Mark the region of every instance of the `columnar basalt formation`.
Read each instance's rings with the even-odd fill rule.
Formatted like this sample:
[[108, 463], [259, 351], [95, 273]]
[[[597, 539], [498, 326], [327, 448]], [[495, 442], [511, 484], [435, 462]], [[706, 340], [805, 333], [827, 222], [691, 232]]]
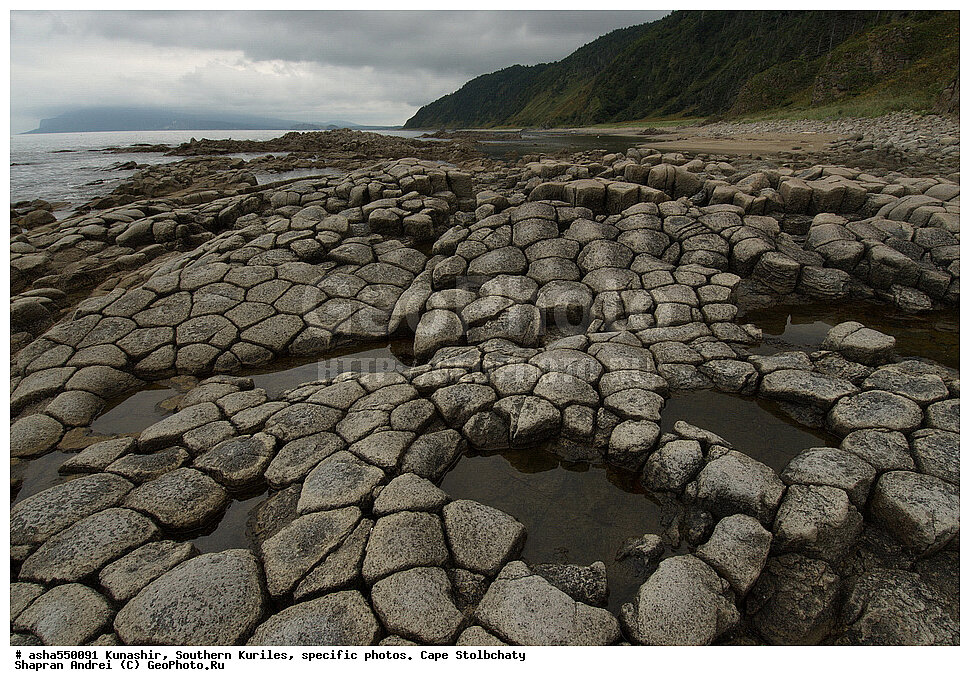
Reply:
[[[772, 302], [875, 300], [911, 313], [950, 308], [959, 302], [959, 186], [944, 177], [910, 178], [823, 165], [799, 169], [632, 149], [624, 154], [584, 153], [569, 159], [526, 159], [519, 165], [458, 166], [406, 157], [345, 173], [262, 187], [249, 184], [96, 210], [12, 235], [12, 458], [25, 459], [86, 446], [60, 467], [75, 477], [19, 501], [11, 510], [12, 640], [17, 643], [326, 644], [706, 644], [716, 642], [952, 643], [959, 640], [955, 604], [925, 570], [925, 562], [954, 569], [959, 525], [959, 375], [954, 369], [897, 355], [894, 338], [851, 320], [834, 327], [818, 350], [752, 355], [762, 331], [739, 321], [739, 309]], [[436, 484], [465, 454], [542, 445], [575, 459], [612, 464], [679, 502], [686, 552], [669, 556], [664, 539], [638, 541], [626, 554], [643, 555], [643, 583], [616, 616], [604, 608], [605, 569], [519, 559], [528, 532], [514, 517], [472, 500], [453, 500]], [[835, 434], [842, 444], [795, 454], [780, 474], [703, 427], [678, 422], [668, 434], [659, 425], [670, 393], [701, 388], [764, 398], [803, 423]], [[271, 397], [246, 375], [275, 360], [323, 358], [347, 344], [413, 339], [414, 365], [395, 371], [347, 371], [304, 383]], [[112, 401], [157, 381], [194, 377], [172, 414], [133, 436], [93, 436], [89, 426]], [[198, 555], [190, 533], [214, 525], [237, 494], [270, 488], [248, 548]]]

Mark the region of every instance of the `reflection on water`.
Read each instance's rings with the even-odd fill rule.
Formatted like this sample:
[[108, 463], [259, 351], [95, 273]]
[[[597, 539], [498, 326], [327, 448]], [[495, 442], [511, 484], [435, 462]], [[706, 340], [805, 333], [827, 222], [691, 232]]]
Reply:
[[91, 423], [91, 428], [94, 433], [109, 435], [128, 433], [137, 433], [159, 421], [171, 413], [172, 411], [161, 406], [162, 402], [179, 394], [177, 389], [156, 386], [133, 393], [116, 402]]
[[955, 369], [959, 369], [959, 312], [953, 309], [918, 315], [901, 312], [889, 306], [870, 303], [853, 303], [849, 304], [779, 306], [766, 310], [750, 312], [743, 318], [742, 323], [752, 323], [762, 329], [765, 335], [764, 344], [750, 351], [757, 354], [767, 354], [794, 349], [815, 350], [824, 339], [830, 328], [845, 321], [857, 321], [871, 328], [895, 337], [897, 341], [897, 351], [899, 355], [924, 357]]
[[292, 358], [265, 368], [267, 371], [251, 374], [256, 386], [266, 390], [270, 398], [278, 397], [281, 392], [294, 388], [303, 383], [332, 379], [342, 373], [352, 371], [361, 373], [403, 371], [412, 365], [412, 343], [408, 340], [396, 340], [378, 345], [345, 347], [337, 350], [327, 358], [310, 361], [304, 361]]
[[30, 460], [13, 460], [11, 467], [11, 478], [21, 478], [21, 487], [11, 502], [11, 506], [33, 495], [60, 483], [65, 482], [82, 475], [65, 475], [57, 473], [59, 468], [71, 455], [63, 452], [55, 451]]
[[522, 557], [530, 563], [571, 563], [587, 565], [599, 560], [606, 564], [610, 591], [609, 608], [613, 611], [632, 599], [643, 579], [636, 577], [626, 563], [615, 563], [616, 553], [626, 539], [648, 533], [660, 534], [674, 513], [665, 511], [662, 519], [660, 500], [653, 500], [639, 484], [635, 475], [585, 463], [569, 463], [541, 448], [462, 458], [442, 480], [441, 487], [454, 499], [471, 499], [507, 512], [525, 525], [528, 533]]
[[777, 410], [770, 401], [709, 390], [674, 393], [667, 401], [662, 412], [661, 430], [672, 433], [675, 422], [682, 420], [717, 434], [732, 444], [735, 449], [771, 467], [779, 474], [793, 457], [807, 448], [825, 446], [837, 446], [840, 441], [828, 433], [803, 427]]
[[249, 525], [250, 517], [254, 510], [269, 497], [270, 491], [265, 489], [262, 493], [239, 495], [233, 499], [217, 523], [208, 527], [202, 533], [194, 532], [188, 537], [201, 553], [219, 552], [225, 550], [240, 548], [247, 549], [255, 549], [254, 540], [251, 534]]

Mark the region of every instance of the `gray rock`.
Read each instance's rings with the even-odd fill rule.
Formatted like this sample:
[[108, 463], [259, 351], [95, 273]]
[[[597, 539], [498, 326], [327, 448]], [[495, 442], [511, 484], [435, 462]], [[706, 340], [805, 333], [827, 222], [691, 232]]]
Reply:
[[560, 408], [575, 404], [596, 407], [599, 403], [599, 395], [588, 383], [572, 375], [558, 372], [546, 372], [539, 380], [532, 392], [536, 395], [544, 398]]
[[805, 557], [798, 553], [770, 557], [766, 566], [747, 598], [746, 611], [753, 627], [767, 642], [776, 645], [815, 645], [828, 635], [834, 623], [840, 591], [841, 579], [826, 561]]
[[442, 569], [435, 567], [418, 567], [395, 573], [376, 582], [370, 592], [374, 607], [383, 624], [390, 632], [413, 639], [423, 644], [452, 644], [464, 618], [453, 602], [451, 587], [447, 574]]
[[854, 453], [867, 462], [879, 473], [898, 469], [909, 470], [914, 469], [914, 464], [906, 437], [900, 432], [876, 429], [861, 429], [848, 434], [843, 440], [840, 447], [844, 450]]
[[939, 402], [929, 406], [926, 410], [926, 427], [933, 428], [959, 433], [960, 425], [959, 413], [960, 411], [960, 401], [958, 397], [954, 399]]
[[956, 433], [935, 429], [923, 429], [912, 433], [912, 453], [919, 471], [931, 475], [958, 486], [960, 482], [960, 436]]
[[854, 385], [845, 380], [809, 371], [793, 369], [782, 369], [768, 374], [762, 379], [759, 394], [765, 397], [792, 403], [803, 403], [826, 410], [839, 399], [858, 391]]
[[905, 546], [922, 555], [931, 554], [951, 541], [959, 532], [959, 488], [930, 475], [901, 471], [893, 471], [882, 474], [876, 484], [870, 503], [870, 511], [875, 521], [885, 527]]
[[114, 621], [115, 632], [124, 643], [132, 645], [236, 645], [250, 634], [264, 614], [265, 602], [260, 565], [250, 552], [242, 550], [228, 550], [199, 556], [182, 563], [148, 585], [121, 609]]
[[149, 583], [182, 562], [195, 555], [197, 551], [192, 543], [165, 540], [145, 544], [103, 568], [98, 577], [100, 585], [113, 601], [122, 602], [129, 600]]
[[556, 433], [560, 426], [561, 416], [558, 410], [547, 400], [531, 396], [516, 395], [503, 398], [494, 404], [494, 411], [508, 423], [510, 443], [513, 448], [527, 447], [538, 444]]
[[418, 436], [412, 444], [403, 458], [401, 465], [401, 473], [413, 473], [424, 478], [434, 481], [442, 476], [458, 457], [462, 440], [461, 435], [456, 430], [448, 429]]
[[195, 469], [181, 468], [166, 474], [135, 489], [125, 498], [124, 505], [149, 515], [159, 522], [163, 527], [176, 530], [185, 530], [199, 527], [223, 511], [229, 499], [225, 489], [209, 477]]
[[335, 549], [353, 531], [361, 517], [361, 511], [354, 506], [341, 509], [314, 513], [297, 518], [263, 543], [260, 549], [266, 576], [267, 588], [271, 595], [278, 596], [288, 593], [314, 566]]
[[755, 519], [746, 515], [737, 514], [721, 519], [715, 526], [710, 539], [696, 550], [696, 556], [708, 564], [731, 584], [738, 597], [745, 596], [759, 576], [767, 560], [773, 536]]
[[434, 514], [404, 511], [388, 515], [377, 520], [368, 542], [362, 572], [365, 580], [371, 584], [387, 575], [413, 567], [442, 566], [448, 562], [449, 557], [440, 519]]
[[703, 467], [705, 462], [700, 443], [694, 440], [675, 440], [665, 443], [648, 457], [641, 480], [649, 489], [679, 492], [694, 478]]
[[374, 516], [381, 517], [396, 512], [408, 510], [433, 512], [439, 510], [448, 500], [448, 496], [440, 489], [431, 482], [415, 474], [402, 474], [389, 482], [380, 492], [374, 502], [373, 509]]
[[784, 484], [771, 468], [741, 453], [731, 450], [723, 456], [709, 462], [701, 471], [697, 478], [694, 496], [700, 506], [710, 511], [717, 519], [734, 514], [745, 514], [756, 518], [764, 525], [770, 525], [785, 489]]
[[131, 483], [119, 476], [108, 474], [95, 474], [59, 484], [25, 499], [13, 506], [10, 513], [10, 546], [40, 544], [52, 535], [99, 511], [118, 504], [133, 487]]
[[786, 491], [775, 519], [774, 528], [774, 544], [779, 552], [796, 552], [834, 562], [844, 557], [855, 542], [862, 528], [862, 517], [849, 500], [844, 490], [827, 486], [793, 484]]
[[842, 645], [957, 645], [959, 641], [959, 624], [947, 611], [940, 599], [917, 573], [902, 570], [880, 569], [869, 573], [857, 581], [844, 605], [841, 617], [846, 629], [835, 643]]
[[577, 601], [589, 605], [597, 607], [605, 607], [608, 600], [607, 573], [605, 565], [602, 561], [597, 561], [588, 566], [584, 566], [572, 564], [555, 564], [547, 563], [530, 565], [531, 570], [545, 579]]
[[660, 414], [664, 404], [664, 399], [657, 394], [646, 390], [633, 388], [617, 392], [605, 397], [602, 405], [607, 409], [625, 420], [659, 422]]
[[96, 571], [112, 560], [148, 541], [158, 533], [156, 526], [147, 518], [131, 510], [120, 508], [109, 508], [88, 517], [50, 538], [24, 562], [20, 572], [20, 578], [46, 583], [79, 581]]
[[852, 504], [861, 509], [866, 505], [871, 486], [876, 476], [876, 471], [871, 465], [848, 451], [825, 447], [806, 449], [793, 458], [782, 472], [781, 477], [786, 484], [806, 484], [832, 486], [846, 491]]
[[505, 646], [509, 645], [479, 626], [473, 626], [464, 630], [459, 636], [456, 642], [456, 646], [486, 646], [490, 647]]
[[638, 470], [648, 458], [660, 435], [660, 429], [658, 423], [647, 421], [626, 420], [620, 423], [612, 430], [609, 440], [607, 459], [611, 463], [634, 471]]
[[146, 453], [168, 447], [180, 442], [184, 434], [203, 425], [220, 420], [222, 416], [218, 406], [213, 403], [202, 403], [187, 408], [152, 425], [141, 432], [138, 441], [139, 450]]
[[338, 592], [291, 606], [274, 615], [257, 627], [247, 645], [258, 646], [262, 645], [285, 646], [291, 645], [316, 646], [372, 645], [379, 635], [380, 627], [370, 607], [361, 594], [356, 589]]
[[848, 359], [857, 362], [868, 365], [875, 365], [889, 361], [894, 351], [895, 345], [895, 338], [865, 327], [858, 322], [848, 321], [833, 327], [826, 336], [821, 346], [824, 349], [838, 351]]
[[948, 394], [946, 386], [941, 378], [933, 374], [908, 374], [897, 369], [885, 368], [880, 368], [867, 377], [862, 386], [863, 390], [885, 390], [907, 398], [921, 405], [925, 405], [945, 399]]
[[69, 458], [59, 467], [58, 472], [66, 474], [70, 473], [101, 472], [109, 465], [123, 455], [133, 449], [136, 443], [135, 439], [130, 437], [121, 438], [103, 441], [90, 445], [77, 454]]
[[633, 603], [624, 605], [622, 614], [625, 628], [636, 643], [646, 645], [708, 645], [739, 623], [739, 614], [731, 599], [728, 583], [722, 579], [706, 564], [694, 556], [686, 555], [666, 559], [639, 589]]
[[348, 452], [341, 451], [323, 460], [308, 475], [302, 489], [297, 512], [304, 514], [321, 510], [331, 510], [352, 505], [362, 506], [372, 500], [372, 491], [386, 478], [383, 471], [360, 460]]
[[302, 579], [294, 591], [294, 600], [300, 600], [323, 593], [327, 593], [356, 584], [360, 581], [362, 563], [366, 545], [374, 523], [370, 520], [364, 518], [334, 551], [329, 554]]
[[518, 554], [524, 543], [526, 534], [525, 527], [511, 516], [501, 511], [470, 500], [459, 500], [448, 504], [443, 511], [444, 524], [449, 544], [457, 565], [473, 571], [492, 576], [509, 560]]
[[345, 414], [337, 409], [311, 403], [295, 403], [276, 412], [266, 420], [264, 431], [283, 442], [288, 442], [319, 433], [332, 431]]
[[38, 597], [45, 592], [45, 588], [39, 584], [19, 582], [14, 582], [10, 584], [10, 619], [12, 623], [22, 611]]
[[435, 309], [427, 312], [422, 316], [415, 331], [414, 346], [414, 355], [421, 360], [428, 359], [435, 351], [443, 347], [459, 343], [465, 335], [464, 326], [458, 314], [448, 310]]
[[227, 440], [195, 459], [193, 466], [209, 474], [218, 481], [229, 488], [239, 488], [253, 485], [261, 481], [263, 474], [275, 454], [276, 440], [266, 433], [258, 433], [254, 435]]
[[29, 631], [41, 639], [45, 645], [59, 645], [74, 646], [83, 644], [100, 634], [109, 625], [113, 612], [107, 600], [97, 592], [83, 585], [73, 583], [56, 586], [42, 595], [21, 612], [12, 625], [15, 631]]
[[46, 453], [56, 445], [64, 433], [64, 427], [55, 419], [45, 414], [35, 414], [16, 420], [10, 428], [10, 453], [12, 458], [29, 457]]
[[496, 400], [496, 393], [491, 387], [479, 384], [459, 383], [438, 390], [432, 396], [432, 400], [440, 413], [451, 426], [460, 427], [475, 413], [491, 406]]
[[344, 447], [344, 441], [334, 433], [323, 432], [289, 442], [282, 446], [267, 468], [264, 475], [270, 485], [277, 488], [303, 479], [318, 463]]
[[610, 645], [620, 638], [619, 626], [615, 617], [607, 611], [579, 603], [538, 575], [532, 574], [523, 562], [510, 562], [500, 573], [476, 609], [476, 618], [481, 625], [509, 643], [523, 645]]
[[839, 435], [845, 435], [859, 429], [882, 428], [907, 433], [920, 426], [923, 419], [923, 413], [919, 406], [909, 399], [884, 391], [875, 390], [864, 392], [839, 400], [829, 412], [826, 420], [829, 427]]
[[106, 467], [105, 471], [118, 474], [135, 483], [142, 483], [159, 477], [186, 464], [191, 457], [185, 449], [178, 447], [171, 447], [148, 455], [134, 454], [126, 454]]

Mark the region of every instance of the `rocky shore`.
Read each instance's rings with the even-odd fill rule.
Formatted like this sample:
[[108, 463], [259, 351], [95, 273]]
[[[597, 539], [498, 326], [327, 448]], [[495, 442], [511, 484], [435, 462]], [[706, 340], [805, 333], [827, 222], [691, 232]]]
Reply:
[[[511, 165], [481, 158], [469, 142], [430, 143], [357, 133], [291, 134], [267, 143], [195, 141], [177, 152], [200, 157], [138, 171], [133, 179], [63, 221], [36, 214], [11, 232], [11, 457], [15, 466], [62, 452], [60, 483], [18, 500], [11, 509], [11, 642], [18, 645], [451, 644], [464, 645], [959, 644], [959, 372], [929, 360], [900, 355], [893, 337], [853, 320], [833, 326], [817, 350], [754, 354], [763, 333], [740, 315], [772, 304], [871, 301], [912, 314], [952, 309], [959, 305], [959, 177], [945, 170], [919, 176], [832, 163], [845, 146], [802, 164], [717, 154], [661, 153], [645, 144], [617, 154], [593, 150], [564, 157], [528, 156]], [[628, 541], [616, 555], [636, 563], [641, 585], [616, 614], [606, 609], [610, 588], [603, 560], [588, 566], [522, 558], [527, 528], [504, 511], [442, 491], [441, 477], [470, 454], [541, 447], [579, 461], [612, 465], [673, 505], [673, 523]], [[703, 426], [678, 421], [666, 432], [660, 424], [669, 398], [693, 388], [756, 397], [833, 438], [833, 446], [801, 450], [780, 473]], [[393, 340], [409, 346], [414, 362], [400, 371], [338, 370], [270, 395], [251, 376], [268, 365], [333, 357], [349, 346]], [[181, 389], [170, 414], [139, 432], [97, 435], [90, 425], [115, 403], [158, 382]], [[247, 520], [248, 546], [201, 554], [192, 541], [217, 527], [232, 503], [255, 491], [269, 494]], [[280, 158], [247, 161], [211, 155], [242, 152], [295, 154], [287, 164], [338, 167], [342, 172], [258, 185], [253, 171]], [[938, 140], [939, 154], [913, 149], [930, 166], [953, 152]]]

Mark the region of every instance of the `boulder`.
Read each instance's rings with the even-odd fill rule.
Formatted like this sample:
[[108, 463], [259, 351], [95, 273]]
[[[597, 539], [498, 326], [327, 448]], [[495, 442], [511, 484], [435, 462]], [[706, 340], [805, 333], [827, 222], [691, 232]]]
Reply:
[[259, 646], [265, 645], [280, 646], [322, 646], [373, 645], [380, 633], [380, 627], [370, 607], [358, 590], [348, 590], [334, 593], [293, 605], [272, 616], [257, 627], [246, 645]]
[[731, 584], [738, 597], [745, 596], [759, 576], [767, 560], [773, 536], [755, 519], [746, 515], [738, 514], [723, 518], [715, 525], [713, 533], [707, 542], [697, 548], [695, 555], [708, 564]]
[[745, 514], [755, 518], [768, 527], [772, 523], [774, 515], [785, 489], [784, 484], [771, 468], [739, 452], [732, 450], [722, 456], [709, 462], [689, 488], [688, 495], [692, 495], [700, 506], [710, 511], [717, 519], [734, 514]]
[[501, 511], [470, 500], [457, 500], [445, 506], [443, 512], [444, 525], [449, 545], [457, 565], [466, 569], [491, 576], [495, 575], [506, 562], [518, 555], [524, 543], [526, 535], [525, 527], [511, 516]]
[[418, 567], [395, 573], [376, 582], [371, 591], [373, 605], [384, 626], [392, 633], [415, 640], [424, 645], [452, 644], [463, 620], [462, 613], [458, 610], [453, 601], [451, 584], [444, 570], [437, 567]]
[[880, 476], [874, 489], [870, 505], [871, 514], [876, 521], [888, 530], [906, 547], [921, 555], [931, 554], [949, 543], [959, 533], [959, 487], [932, 476], [909, 471], [889, 471]]

